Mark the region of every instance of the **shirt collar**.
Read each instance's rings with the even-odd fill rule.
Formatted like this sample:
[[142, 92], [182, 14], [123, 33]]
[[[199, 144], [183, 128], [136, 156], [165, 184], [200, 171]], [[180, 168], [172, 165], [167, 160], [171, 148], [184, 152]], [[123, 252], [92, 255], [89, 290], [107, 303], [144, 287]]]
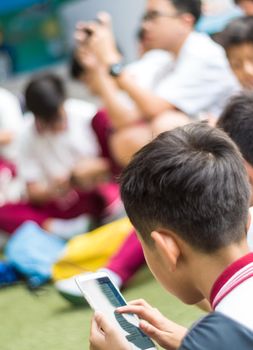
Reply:
[[253, 253], [249, 253], [233, 263], [225, 269], [221, 275], [217, 279], [212, 288], [210, 296], [210, 300], [213, 310], [219, 303], [219, 302], [235, 288], [244, 281], [253, 276]]

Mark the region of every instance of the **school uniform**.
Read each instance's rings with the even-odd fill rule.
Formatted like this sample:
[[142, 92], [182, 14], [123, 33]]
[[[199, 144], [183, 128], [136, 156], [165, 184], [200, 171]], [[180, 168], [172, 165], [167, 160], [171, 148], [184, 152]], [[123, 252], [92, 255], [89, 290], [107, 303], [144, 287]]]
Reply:
[[253, 332], [246, 327], [223, 314], [218, 312], [214, 312], [205, 317], [195, 324], [190, 330], [184, 339], [181, 346], [180, 346], [179, 350], [251, 350], [253, 347]]
[[253, 253], [249, 253], [249, 254], [236, 261], [225, 269], [221, 275], [218, 278], [214, 284], [210, 296], [210, 300], [213, 310], [217, 311], [231, 318], [252, 330], [253, 332], [253, 301], [252, 297], [253, 293]]
[[208, 36], [202, 33], [192, 32], [185, 41], [177, 57], [171, 60], [159, 70], [154, 78], [153, 93], [163, 98], [190, 117], [194, 118], [198, 117], [200, 113], [207, 112], [218, 117], [229, 99], [233, 94], [241, 88], [231, 69], [224, 50], [221, 46], [216, 43]]
[[252, 298], [253, 292], [253, 253], [249, 253], [228, 266], [220, 275], [215, 282], [212, 288], [210, 296], [210, 301], [214, 312], [203, 318], [191, 328], [182, 343], [180, 350], [227, 350], [244, 350], [253, 349], [253, 302]]
[[[98, 112], [95, 106], [80, 100], [68, 99], [64, 104], [67, 120], [67, 127], [66, 131], [56, 134], [46, 133], [40, 134], [37, 129], [33, 115], [27, 117], [27, 124], [20, 138], [19, 148], [18, 165], [19, 174], [25, 183], [42, 183], [49, 184], [56, 178], [69, 177], [75, 164], [82, 159], [89, 158], [104, 157], [111, 161], [104, 129], [108, 128], [108, 124], [103, 111]], [[42, 226], [45, 221], [50, 218], [66, 219], [70, 219], [78, 217], [83, 214], [87, 214], [95, 218], [101, 218], [105, 214], [110, 215], [106, 210], [110, 205], [119, 201], [119, 186], [113, 179], [107, 183], [102, 184], [89, 191], [85, 191], [73, 188], [62, 198], [55, 198], [42, 205], [35, 205], [27, 201], [23, 201], [18, 203], [8, 203], [0, 208], [0, 229], [8, 233], [12, 233], [24, 222], [28, 220], [33, 221]]]

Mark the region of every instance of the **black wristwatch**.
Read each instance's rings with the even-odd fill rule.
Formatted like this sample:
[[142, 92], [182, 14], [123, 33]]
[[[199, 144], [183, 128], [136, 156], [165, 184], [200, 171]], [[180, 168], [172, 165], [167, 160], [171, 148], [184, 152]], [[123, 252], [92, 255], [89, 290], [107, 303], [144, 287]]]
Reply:
[[109, 67], [109, 74], [113, 77], [119, 77], [121, 74], [124, 68], [124, 64], [121, 62], [113, 64]]

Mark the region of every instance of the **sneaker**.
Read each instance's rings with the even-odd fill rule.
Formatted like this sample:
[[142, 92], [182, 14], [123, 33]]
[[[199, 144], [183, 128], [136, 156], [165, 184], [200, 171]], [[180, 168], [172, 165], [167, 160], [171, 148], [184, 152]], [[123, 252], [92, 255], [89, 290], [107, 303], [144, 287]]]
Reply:
[[[75, 305], [87, 305], [87, 303], [83, 296], [83, 295], [77, 285], [74, 277], [71, 277], [71, 278], [60, 280], [55, 283], [55, 287], [57, 291], [58, 291], [60, 295], [71, 303]], [[109, 275], [110, 278], [116, 286], [120, 289], [122, 285], [122, 281], [120, 277], [115, 273], [108, 269], [103, 268], [98, 270], [98, 271], [105, 272]], [[89, 273], [88, 271], [87, 274]]]
[[67, 300], [71, 303], [75, 305], [87, 305], [87, 303], [77, 285], [75, 281], [74, 277], [73, 277], [66, 279], [57, 281], [55, 284], [56, 289], [63, 298]]

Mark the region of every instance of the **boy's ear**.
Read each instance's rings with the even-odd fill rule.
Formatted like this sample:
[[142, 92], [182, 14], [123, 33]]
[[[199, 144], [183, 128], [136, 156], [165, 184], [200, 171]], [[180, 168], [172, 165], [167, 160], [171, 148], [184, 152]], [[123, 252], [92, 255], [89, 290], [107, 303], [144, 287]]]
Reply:
[[182, 20], [190, 26], [194, 26], [195, 24], [195, 19], [193, 15], [189, 13], [184, 13], [179, 16], [183, 19]]
[[173, 236], [168, 233], [170, 232], [154, 231], [151, 234], [151, 236], [161, 257], [163, 258], [166, 263], [170, 268], [171, 272], [174, 272], [176, 269], [178, 261], [180, 254], [181, 253], [180, 248]]
[[35, 124], [38, 132], [42, 132], [43, 130], [43, 124], [40, 120], [36, 119], [35, 120]]

